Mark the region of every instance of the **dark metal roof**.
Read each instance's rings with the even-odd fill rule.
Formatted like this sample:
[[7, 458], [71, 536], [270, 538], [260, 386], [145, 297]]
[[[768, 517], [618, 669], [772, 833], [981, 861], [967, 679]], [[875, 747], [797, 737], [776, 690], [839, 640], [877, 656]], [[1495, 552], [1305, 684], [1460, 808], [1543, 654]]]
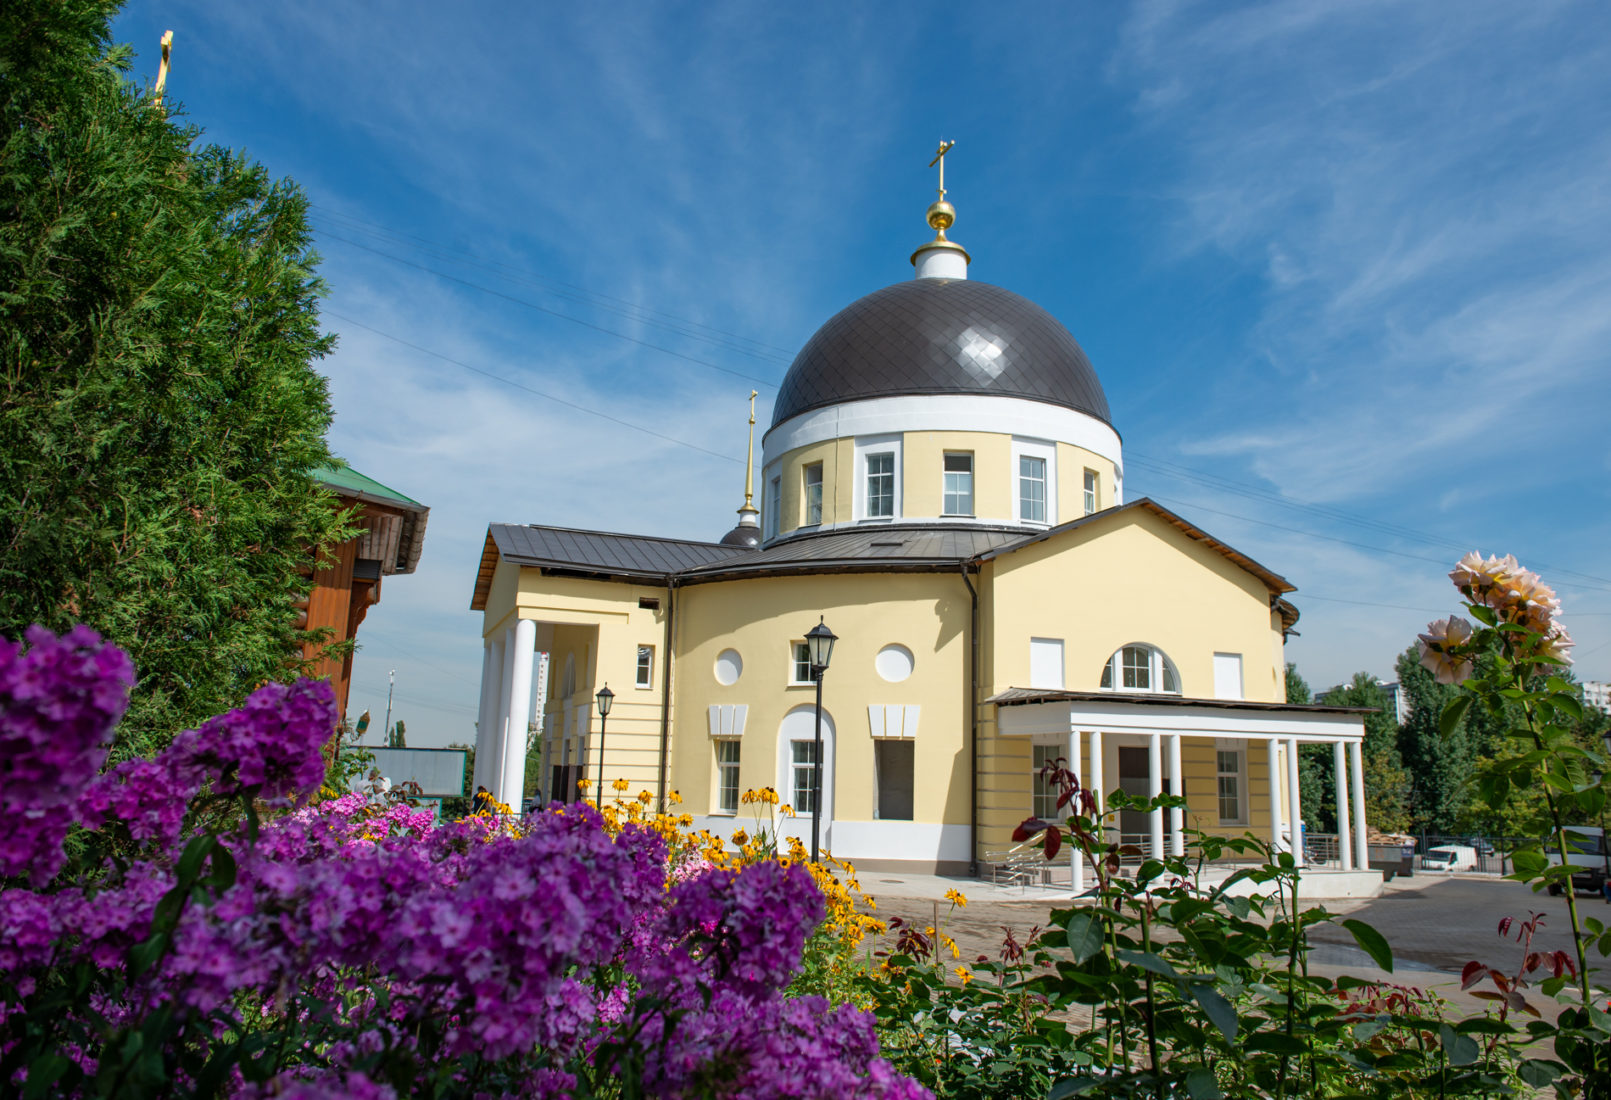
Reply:
[[1063, 325], [1038, 305], [1008, 290], [977, 281], [918, 278], [898, 283], [863, 297], [829, 319], [800, 351], [783, 381], [774, 408], [772, 427], [804, 411], [858, 399], [902, 395], [945, 394], [997, 395], [1035, 400], [1082, 411], [1110, 423], [1110, 413], [1102, 387], [1085, 353]]
[[725, 578], [747, 574], [879, 569], [896, 570], [953, 569], [983, 553], [1024, 539], [1022, 529], [918, 526], [863, 526], [852, 529], [811, 534], [776, 542], [761, 551], [686, 570], [679, 577], [685, 581]]
[[1148, 706], [1179, 707], [1185, 706], [1240, 710], [1281, 711], [1309, 713], [1359, 714], [1377, 713], [1377, 708], [1343, 707], [1314, 704], [1275, 703], [1245, 700], [1209, 699], [1150, 693], [1145, 694], [1104, 691], [1095, 692], [1012, 687], [985, 699], [985, 703], [1005, 706], [1057, 702], [1127, 703]]
[[635, 577], [664, 581], [670, 574], [738, 555], [749, 556], [754, 552], [716, 543], [550, 527], [506, 524], [492, 524], [489, 531], [501, 557], [517, 564], [557, 569], [571, 569], [614, 576]]

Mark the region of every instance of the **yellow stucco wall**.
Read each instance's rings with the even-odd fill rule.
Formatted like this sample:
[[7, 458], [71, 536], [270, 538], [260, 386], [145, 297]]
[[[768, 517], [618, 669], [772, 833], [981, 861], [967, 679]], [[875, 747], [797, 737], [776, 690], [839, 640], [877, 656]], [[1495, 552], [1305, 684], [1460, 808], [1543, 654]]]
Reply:
[[[969, 821], [969, 776], [964, 722], [968, 685], [965, 639], [969, 614], [968, 594], [959, 576], [944, 574], [892, 575], [863, 574], [751, 579], [693, 586], [678, 590], [672, 786], [682, 794], [685, 808], [696, 814], [716, 811], [715, 750], [708, 729], [708, 706], [745, 703], [749, 708], [740, 764], [740, 790], [777, 785], [779, 725], [791, 709], [815, 704], [813, 685], [789, 685], [791, 645], [822, 618], [839, 637], [824, 684], [823, 704], [837, 731], [834, 818], [865, 821], [874, 819], [874, 743], [869, 730], [868, 704], [922, 706], [914, 759], [914, 822]], [[887, 644], [902, 644], [913, 652], [914, 672], [901, 684], [884, 681], [874, 668], [876, 653]], [[724, 686], [714, 676], [716, 658], [725, 649], [735, 649], [743, 658], [743, 674], [735, 684]]]

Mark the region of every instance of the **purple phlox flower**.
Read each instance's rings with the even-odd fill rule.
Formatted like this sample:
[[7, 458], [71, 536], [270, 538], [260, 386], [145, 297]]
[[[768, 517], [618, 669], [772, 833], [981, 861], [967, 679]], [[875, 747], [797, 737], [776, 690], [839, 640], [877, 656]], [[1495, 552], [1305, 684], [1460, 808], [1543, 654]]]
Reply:
[[238, 1094], [240, 1100], [344, 1100], [396, 1100], [396, 1093], [390, 1086], [374, 1082], [361, 1072], [336, 1069], [299, 1068], [281, 1073], [266, 1083], [248, 1086]]
[[270, 682], [252, 693], [242, 707], [208, 720], [202, 726], [176, 736], [171, 749], [183, 765], [215, 777], [213, 791], [229, 795], [256, 789], [257, 796], [272, 805], [288, 805], [304, 800], [317, 790], [324, 778], [323, 748], [335, 731], [337, 717], [333, 689], [328, 681], [304, 678], [291, 685]]
[[178, 837], [189, 802], [200, 789], [199, 779], [187, 769], [175, 769], [169, 752], [154, 760], [135, 759], [127, 761], [100, 775], [86, 790], [79, 803], [80, 817], [88, 827], [98, 828], [110, 821], [122, 822], [136, 841], [156, 841], [165, 848], [173, 846]]
[[0, 876], [30, 876], [36, 883], [50, 880], [63, 864], [62, 842], [74, 818], [77, 799], [103, 766], [112, 731], [126, 709], [135, 671], [127, 655], [81, 624], [59, 638], [38, 625], [26, 631], [27, 647], [0, 638], [0, 759], [6, 760], [6, 782], [0, 786]]

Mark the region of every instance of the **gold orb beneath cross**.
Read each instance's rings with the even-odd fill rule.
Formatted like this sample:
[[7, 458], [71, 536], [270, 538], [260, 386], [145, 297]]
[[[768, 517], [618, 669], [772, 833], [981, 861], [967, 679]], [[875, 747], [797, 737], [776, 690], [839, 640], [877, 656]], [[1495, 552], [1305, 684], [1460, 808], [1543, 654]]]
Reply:
[[953, 205], [943, 200], [932, 203], [927, 212], [927, 222], [930, 227], [942, 233], [953, 225], [955, 220], [955, 211]]

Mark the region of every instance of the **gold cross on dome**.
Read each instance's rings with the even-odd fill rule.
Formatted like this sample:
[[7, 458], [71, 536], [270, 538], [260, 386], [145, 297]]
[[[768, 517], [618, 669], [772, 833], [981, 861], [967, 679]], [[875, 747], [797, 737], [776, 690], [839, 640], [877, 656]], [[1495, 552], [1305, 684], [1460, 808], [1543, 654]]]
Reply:
[[944, 184], [944, 159], [946, 155], [955, 145], [955, 141], [942, 140], [939, 145], [934, 159], [930, 162], [929, 167], [939, 166], [939, 185], [938, 189], [939, 197], [943, 201], [946, 191]]

